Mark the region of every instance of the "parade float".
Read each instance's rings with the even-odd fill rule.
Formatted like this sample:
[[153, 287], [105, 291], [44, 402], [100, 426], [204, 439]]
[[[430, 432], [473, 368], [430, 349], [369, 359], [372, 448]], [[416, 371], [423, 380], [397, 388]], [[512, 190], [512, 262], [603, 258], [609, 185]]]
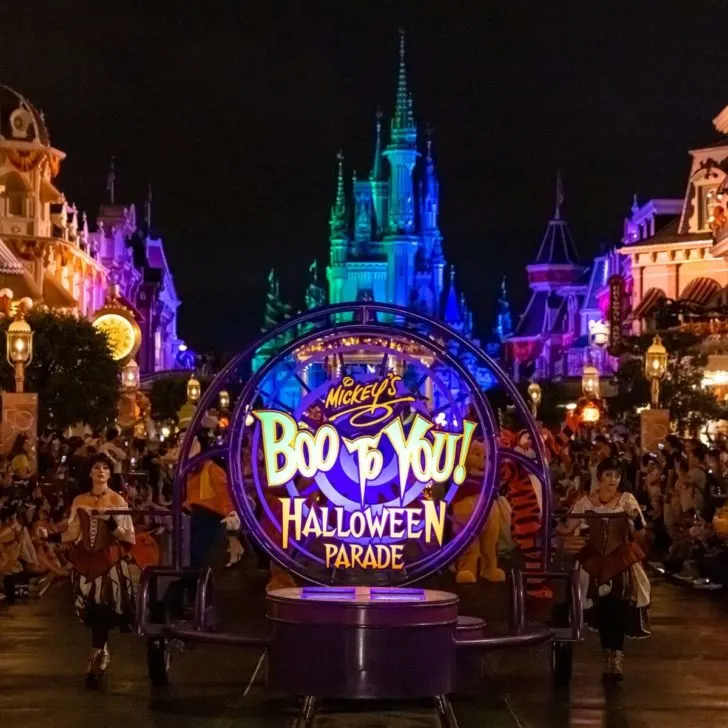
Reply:
[[[567, 618], [558, 626], [527, 623], [525, 616], [526, 578], [517, 568], [509, 573], [510, 627], [508, 633], [490, 634], [484, 622], [458, 613], [458, 597], [449, 591], [422, 587], [455, 565], [461, 577], [464, 553], [478, 553], [492, 507], [508, 463], [539, 483], [547, 483], [547, 457], [539, 428], [511, 381], [483, 351], [442, 323], [398, 307], [367, 303], [330, 306], [288, 320], [231, 361], [205, 392], [183, 443], [175, 475], [173, 563], [144, 570], [138, 594], [138, 631], [148, 638], [149, 677], [155, 685], [169, 682], [171, 640], [233, 645], [265, 651], [269, 688], [304, 698], [298, 724], [311, 725], [319, 699], [382, 699], [432, 698], [443, 725], [457, 725], [447, 696], [456, 690], [456, 675], [484, 650], [550, 643], [554, 675], [562, 684], [571, 678], [572, 643], [581, 638], [582, 620], [576, 572], [550, 572], [550, 492], [540, 486], [539, 563], [528, 572], [528, 580], [566, 581]], [[182, 506], [188, 475], [211, 457], [224, 464], [232, 497], [245, 531], [270, 555], [282, 580], [269, 585], [266, 601], [268, 635], [226, 634], [216, 630], [212, 570], [187, 567]], [[192, 441], [221, 391], [237, 391], [225, 441], [191, 457]], [[534, 445], [530, 456], [502, 444], [497, 413], [488, 398], [495, 396], [506, 402]], [[195, 585], [194, 617], [178, 622], [159, 609], [167, 585], [182, 577]], [[497, 384], [485, 394], [476, 382], [485, 370]], [[493, 553], [490, 578], [499, 578]], [[261, 365], [260, 350], [269, 354]]]

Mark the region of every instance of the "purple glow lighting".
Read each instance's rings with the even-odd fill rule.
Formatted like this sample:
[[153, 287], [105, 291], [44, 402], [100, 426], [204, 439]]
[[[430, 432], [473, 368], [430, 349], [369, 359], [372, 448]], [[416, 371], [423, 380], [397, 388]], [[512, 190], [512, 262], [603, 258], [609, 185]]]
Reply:
[[[204, 393], [189, 432], [202, 427], [200, 412], [213, 406], [221, 390], [229, 390], [236, 376], [246, 382], [235, 402], [223, 454], [236, 510], [254, 538], [279, 565], [306, 581], [333, 586], [407, 584], [441, 570], [457, 556], [481, 530], [493, 497], [500, 460], [497, 421], [474, 372], [488, 371], [514, 403], [533, 439], [538, 457], [531, 469], [540, 472], [545, 461], [537, 428], [511, 382], [485, 354], [447, 326], [407, 310], [373, 303], [346, 304], [313, 311], [284, 323], [230, 363]], [[466, 480], [468, 491], [476, 496], [472, 513], [455, 533], [451, 527], [452, 507], [466, 483], [465, 463], [471, 441], [480, 441], [484, 466]], [[186, 437], [175, 479], [180, 494], [192, 461]], [[251, 373], [250, 363], [263, 346], [274, 352]], [[306, 591], [307, 599], [327, 596]]]

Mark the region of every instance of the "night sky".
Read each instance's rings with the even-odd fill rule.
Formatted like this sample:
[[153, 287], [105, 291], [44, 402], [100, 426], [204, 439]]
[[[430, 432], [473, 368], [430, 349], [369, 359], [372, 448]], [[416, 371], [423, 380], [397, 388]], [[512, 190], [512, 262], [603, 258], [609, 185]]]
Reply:
[[566, 201], [563, 211], [583, 258], [617, 242], [633, 197], [682, 197], [689, 163], [687, 150], [715, 140], [711, 120], [728, 102], [725, 2], [616, 1], [610, 2], [382, 2], [364, 1], [276, 3], [237, 0], [37, 1], [3, 3], [0, 12], [0, 80], [21, 92], [45, 112], [53, 144], [67, 153], [58, 186], [93, 218], [104, 198], [108, 159], [116, 155], [117, 201], [136, 202], [140, 215], [148, 180], [153, 184], [154, 226], [162, 233], [183, 305], [179, 331], [196, 348], [238, 349], [259, 329], [268, 269], [278, 267], [283, 295], [301, 307], [309, 262], [317, 256], [322, 276], [328, 255], [327, 221], [335, 184], [336, 151], [343, 148], [347, 174], [369, 175], [376, 106], [388, 116], [394, 105], [399, 27], [406, 28], [409, 81], [420, 131], [432, 125], [441, 189], [441, 218], [445, 252], [475, 312], [479, 333], [490, 331], [499, 276], [508, 272], [515, 309], [520, 311], [526, 294], [524, 265], [535, 254], [553, 207], [556, 169], [563, 170]]

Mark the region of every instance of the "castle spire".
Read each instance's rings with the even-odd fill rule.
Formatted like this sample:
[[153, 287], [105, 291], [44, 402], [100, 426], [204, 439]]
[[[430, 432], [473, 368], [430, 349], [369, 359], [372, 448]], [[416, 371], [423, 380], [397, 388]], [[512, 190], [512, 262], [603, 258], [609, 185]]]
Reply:
[[147, 186], [147, 197], [145, 203], [145, 223], [147, 230], [147, 235], [150, 235], [151, 230], [152, 210], [152, 186], [150, 181]]
[[432, 129], [428, 126], [427, 133], [425, 167], [423, 178], [420, 184], [420, 193], [421, 207], [420, 216], [422, 223], [423, 230], [434, 231], [438, 231], [439, 186], [439, 182], [437, 178], [434, 161], [432, 155]]
[[311, 279], [306, 294], [306, 308], [309, 310], [325, 305], [325, 293], [318, 280], [318, 266], [315, 259], [309, 268], [309, 272]]
[[332, 236], [345, 232], [346, 228], [346, 201], [344, 189], [343, 160], [343, 154], [340, 149], [337, 155], [338, 166], [336, 196], [334, 204], [331, 209], [330, 224], [330, 230]]
[[412, 106], [412, 99], [407, 87], [407, 79], [405, 59], [405, 31], [401, 29], [400, 34], [399, 54], [400, 56], [396, 97], [395, 110], [392, 120], [391, 125], [392, 132], [410, 130], [415, 128]]
[[370, 176], [370, 180], [375, 182], [386, 181], [382, 154], [381, 133], [381, 122], [383, 114], [378, 107], [375, 115], [376, 121], [376, 136], [374, 158]]
[[453, 324], [458, 323], [460, 319], [460, 310], [457, 293], [455, 286], [455, 269], [454, 265], [451, 265], [450, 270], [450, 284], [445, 308], [444, 317], [446, 323]]
[[281, 320], [281, 304], [279, 296], [279, 285], [275, 269], [271, 269], [268, 276], [268, 290], [266, 296], [266, 301], [262, 331], [268, 330], [276, 326]]
[[109, 173], [108, 171], [106, 188], [109, 195], [109, 202], [113, 205], [115, 201], [115, 185], [116, 181], [115, 162], [115, 158], [113, 155], [110, 160]]
[[501, 342], [513, 333], [512, 318], [510, 311], [510, 305], [507, 292], [507, 276], [503, 275], [500, 288], [500, 295], [497, 304], [497, 315], [495, 331], [494, 332]]
[[560, 168], [557, 172], [556, 185], [556, 200], [554, 218], [556, 220], [561, 220], [561, 207], [564, 201], [564, 190], [561, 172]]

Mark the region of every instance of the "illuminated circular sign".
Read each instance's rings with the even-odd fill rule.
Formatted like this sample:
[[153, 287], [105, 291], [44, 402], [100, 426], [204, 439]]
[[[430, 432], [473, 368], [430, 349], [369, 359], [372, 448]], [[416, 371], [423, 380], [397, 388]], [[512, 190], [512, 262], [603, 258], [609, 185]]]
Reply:
[[[504, 373], [479, 349], [440, 323], [391, 306], [352, 304], [321, 309], [284, 324], [230, 363], [205, 393], [189, 430], [193, 433], [202, 426], [202, 413], [215, 405], [220, 391], [232, 389], [234, 380], [246, 382], [233, 404], [225, 445], [227, 478], [239, 514], [251, 536], [284, 568], [310, 582], [325, 584], [401, 585], [424, 578], [447, 567], [480, 533], [495, 494], [499, 460], [497, 419], [478, 381], [497, 381], [523, 414], [534, 441], [539, 437], [525, 405]], [[182, 493], [184, 481], [201, 456], [192, 458], [186, 437], [175, 477], [176, 489]], [[456, 507], [467, 498], [469, 508]]]
[[122, 361], [134, 355], [138, 349], [139, 343], [138, 327], [127, 317], [118, 313], [104, 313], [93, 320], [93, 326], [98, 330], [106, 334], [112, 356], [115, 361]]

